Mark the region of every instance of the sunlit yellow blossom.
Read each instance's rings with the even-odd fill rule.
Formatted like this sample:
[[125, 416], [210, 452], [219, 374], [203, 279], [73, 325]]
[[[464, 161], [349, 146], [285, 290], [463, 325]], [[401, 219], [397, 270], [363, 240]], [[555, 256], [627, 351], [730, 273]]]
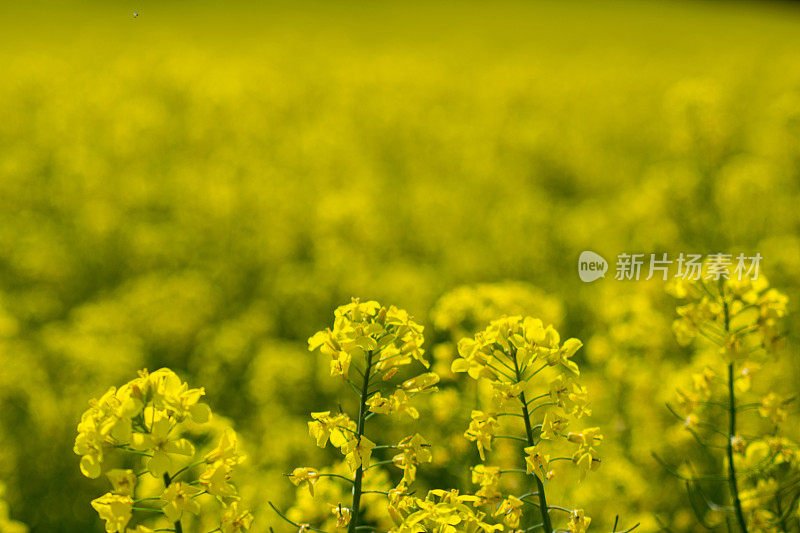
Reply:
[[119, 389], [112, 387], [102, 396], [89, 402], [90, 408], [82, 414], [78, 427], [78, 434], [75, 441], [74, 452], [81, 456], [80, 468], [84, 475], [91, 478], [96, 478], [101, 474], [105, 447], [116, 444], [126, 444], [131, 437], [132, 425], [131, 419], [140, 413], [144, 405], [142, 401], [134, 395], [134, 390], [129, 383]]
[[413, 321], [406, 311], [390, 305], [388, 309], [373, 301], [362, 302], [357, 299], [336, 309], [333, 327], [316, 333], [309, 338], [308, 343], [309, 350], [313, 351], [319, 349], [321, 353], [330, 357], [331, 375], [338, 375], [347, 380], [353, 360], [365, 362], [368, 353], [377, 357], [372, 363], [377, 371], [389, 373], [393, 368], [405, 365], [417, 360], [427, 367], [428, 363], [424, 358], [422, 326]]
[[542, 439], [551, 440], [556, 440], [560, 438], [568, 425], [568, 421], [564, 414], [555, 409], [548, 409], [545, 413], [543, 418], [541, 434]]
[[499, 483], [500, 475], [500, 467], [491, 467], [481, 464], [474, 466], [471, 470], [471, 478], [473, 483], [484, 485], [495, 485]]
[[235, 498], [237, 497], [237, 490], [230, 482], [233, 469], [231, 465], [223, 461], [218, 461], [207, 466], [206, 470], [201, 474], [199, 479], [200, 483], [208, 493], [217, 497], [221, 500]]
[[246, 457], [239, 451], [238, 438], [235, 431], [230, 428], [226, 428], [222, 435], [218, 444], [215, 448], [205, 455], [204, 458], [207, 463], [213, 463], [221, 461], [233, 466], [242, 463]]
[[546, 479], [547, 473], [549, 470], [549, 455], [542, 453], [540, 449], [536, 446], [531, 446], [524, 449], [526, 456], [526, 470], [527, 474], [533, 473], [541, 480]]
[[194, 496], [200, 493], [201, 489], [192, 485], [181, 482], [176, 482], [169, 485], [164, 491], [161, 496], [162, 506], [163, 511], [168, 520], [175, 522], [180, 519], [184, 511], [194, 514], [199, 514], [201, 509], [200, 504]]
[[494, 505], [498, 503], [502, 500], [502, 495], [499, 490], [500, 476], [500, 467], [488, 467], [482, 464], [472, 467], [471, 476], [472, 483], [480, 485], [480, 489], [475, 494], [479, 499], [480, 505]]
[[107, 472], [106, 475], [112, 485], [114, 494], [129, 496], [133, 496], [137, 481], [137, 477], [131, 469], [115, 469]]
[[575, 374], [579, 374], [578, 365], [569, 359], [582, 347], [582, 342], [575, 338], [570, 338], [560, 345], [560, 337], [558, 333], [552, 326], [548, 326], [544, 333], [544, 340], [537, 347], [537, 352], [542, 355], [549, 365], [553, 365], [560, 364]]
[[385, 398], [378, 392], [370, 397], [367, 401], [366, 404], [369, 408], [371, 412], [381, 414], [388, 414], [392, 412], [392, 404], [390, 398]]
[[510, 494], [505, 500], [503, 500], [494, 514], [496, 516], [503, 516], [503, 520], [506, 525], [510, 527], [515, 528], [519, 526], [520, 519], [522, 515], [522, 509], [524, 502], [518, 498]]
[[508, 402], [518, 399], [520, 394], [524, 388], [522, 383], [507, 383], [500, 381], [492, 381], [493, 403], [499, 409], [504, 408]]
[[414, 407], [410, 405], [410, 396], [402, 389], [397, 389], [390, 397], [386, 398], [382, 397], [380, 393], [375, 394], [366, 402], [372, 412], [383, 414], [389, 414], [394, 413], [401, 414], [406, 413], [413, 419], [419, 418], [419, 411]]
[[403, 478], [403, 483], [410, 484], [416, 479], [416, 464], [431, 462], [432, 456], [429, 445], [421, 435], [415, 433], [415, 435], [407, 437], [400, 441], [397, 447], [402, 452], [393, 458], [393, 463], [404, 471]]
[[350, 509], [344, 506], [340, 503], [339, 505], [328, 504], [331, 510], [332, 515], [336, 518], [336, 528], [344, 528], [348, 526], [350, 522], [351, 518], [351, 513]]
[[402, 524], [404, 516], [408, 515], [410, 511], [414, 508], [415, 502], [413, 497], [408, 494], [408, 488], [402, 480], [397, 486], [388, 491], [388, 502], [389, 500], [388, 510], [390, 517], [395, 524]]
[[105, 528], [108, 533], [115, 533], [124, 531], [132, 516], [132, 512], [134, 504], [133, 498], [129, 496], [109, 493], [107, 493], [91, 502], [92, 507], [97, 511], [101, 519], [105, 520]]
[[175, 437], [172, 430], [176, 422], [158, 413], [153, 413], [154, 420], [150, 426], [150, 433], [134, 433], [130, 444], [133, 449], [141, 451], [150, 451], [152, 455], [147, 462], [147, 467], [151, 474], [159, 478], [172, 467], [172, 460], [169, 454], [174, 454], [186, 456], [193, 456], [196, 448], [186, 439]]
[[550, 398], [561, 408], [567, 413], [573, 414], [575, 417], [579, 418], [585, 415], [591, 415], [591, 411], [587, 408], [588, 400], [588, 392], [586, 388], [582, 386], [570, 377], [559, 375], [550, 383]]
[[438, 391], [436, 385], [440, 379], [438, 375], [432, 372], [428, 372], [407, 380], [402, 383], [401, 387], [404, 391], [409, 393], [434, 392]]
[[332, 359], [330, 363], [330, 376], [339, 376], [345, 378], [349, 375], [349, 371], [352, 359], [352, 355], [350, 353], [343, 351], [339, 351]]
[[353, 433], [356, 429], [356, 423], [349, 418], [346, 414], [342, 413], [330, 417], [330, 411], [311, 413], [311, 415], [314, 420], [308, 423], [309, 433], [315, 440], [318, 447], [324, 447], [330, 438], [332, 446], [341, 447], [349, 438], [348, 433]]
[[95, 478], [99, 477], [102, 471], [102, 463], [104, 455], [103, 445], [106, 438], [99, 432], [95, 418], [91, 412], [87, 412], [83, 414], [81, 421], [78, 425], [78, 434], [75, 441], [74, 450], [75, 453], [82, 456], [80, 462], [80, 469], [84, 476], [91, 478]]
[[476, 443], [481, 459], [485, 461], [485, 450], [492, 450], [491, 446], [492, 440], [499, 426], [497, 419], [480, 411], [474, 410], [471, 414], [471, 419], [469, 427], [464, 435], [467, 439]]
[[[381, 448], [396, 448], [399, 452], [392, 459], [393, 464], [403, 470], [403, 479], [395, 489], [387, 490], [388, 486], [381, 484], [370, 490], [363, 490], [364, 484], [386, 473], [379, 470], [368, 471], [376, 444], [365, 435], [367, 421], [375, 414], [406, 414], [413, 419], [419, 419], [419, 410], [411, 404], [411, 398], [421, 393], [437, 391], [438, 375], [430, 372], [413, 375], [398, 385], [389, 383], [403, 367], [416, 361], [426, 368], [430, 365], [424, 358], [423, 329], [406, 311], [393, 306], [385, 307], [376, 302], [355, 299], [335, 309], [333, 327], [317, 332], [309, 338], [308, 348], [331, 358], [332, 373], [341, 375], [360, 399], [357, 422], [344, 413], [340, 404], [339, 414], [332, 415], [330, 411], [313, 412], [308, 427], [310, 435], [321, 448], [329, 443], [339, 448], [352, 475], [348, 477], [345, 472], [325, 475], [352, 480], [352, 509], [341, 505], [330, 506], [339, 528], [369, 513], [365, 508], [381, 493], [389, 496], [388, 514], [395, 523], [402, 523], [414, 500], [407, 492], [407, 484], [414, 482], [418, 463], [431, 461], [431, 454], [420, 434], [405, 438], [396, 446], [382, 444]], [[311, 497], [319, 475], [314, 469], [295, 469], [289, 478], [297, 486], [308, 485]], [[339, 495], [336, 485], [325, 484], [324, 488], [328, 501], [335, 501]], [[317, 512], [309, 502], [309, 509], [302, 509], [304, 515]], [[365, 526], [359, 523], [351, 527]]]
[[485, 375], [489, 376], [486, 366], [487, 358], [485, 354], [480, 350], [480, 344], [472, 339], [464, 338], [459, 341], [458, 346], [458, 352], [460, 356], [452, 362], [451, 369], [453, 373], [466, 372], [474, 379], [477, 379]]
[[572, 460], [578, 466], [581, 472], [583, 476], [590, 470], [596, 470], [600, 465], [601, 461], [599, 455], [594, 447], [598, 443], [602, 442], [603, 438], [599, 428], [595, 427], [586, 429], [581, 433], [569, 433], [566, 439], [571, 442], [579, 444], [579, 448], [574, 454]]
[[584, 511], [581, 509], [573, 511], [570, 515], [568, 526], [569, 533], [586, 533], [591, 522], [591, 518], [585, 515]]
[[224, 512], [220, 526], [221, 533], [238, 533], [249, 529], [254, 521], [253, 515], [237, 501], [233, 501]]
[[[758, 402], [746, 404], [736, 396], [752, 394], [753, 376], [775, 353], [775, 348], [783, 334], [780, 320], [786, 313], [787, 298], [771, 288], [763, 276], [756, 279], [712, 278], [707, 276], [701, 280], [685, 284], [673, 294], [688, 301], [677, 308], [679, 317], [675, 329], [687, 340], [702, 339], [707, 345], [715, 347], [714, 356], [702, 371], [692, 375], [693, 390], [690, 394], [679, 390], [679, 400], [685, 425], [702, 446], [709, 447], [699, 433], [713, 432], [725, 438], [728, 452], [725, 456], [727, 480], [731, 488], [729, 508], [734, 510], [738, 529], [764, 533], [778, 531], [776, 517], [768, 508], [776, 503], [780, 510], [784, 496], [773, 476], [772, 467], [787, 460], [791, 463], [794, 453], [784, 454], [782, 440], [777, 434], [788, 414], [784, 407], [785, 402], [772, 390]], [[747, 410], [757, 407], [759, 414], [775, 424], [771, 434], [763, 437], [749, 431], [745, 436], [741, 433], [742, 417], [736, 417], [738, 409]], [[591, 455], [590, 443], [583, 441], [573, 460], [588, 462], [587, 455]], [[720, 410], [728, 411], [727, 426], [715, 428]], [[706, 347], [698, 341], [698, 358]], [[705, 264], [704, 268], [712, 269], [713, 264]], [[788, 444], [788, 451], [797, 446]]]
[[299, 468], [295, 468], [289, 477], [292, 483], [296, 486], [306, 485], [312, 498], [314, 494], [314, 486], [319, 480], [319, 474], [317, 470], [310, 468], [301, 467]]
[[189, 416], [195, 423], [204, 423], [208, 421], [211, 415], [210, 410], [205, 404], [200, 403], [200, 399], [205, 393], [204, 388], [191, 388], [185, 383], [170, 369], [163, 368], [149, 374], [148, 379], [152, 386], [152, 398], [156, 408], [166, 410], [169, 415], [180, 421]]
[[345, 454], [345, 459], [352, 472], [361, 467], [368, 467], [375, 443], [364, 436], [358, 438], [352, 436], [341, 448], [342, 453]]
[[[124, 462], [115, 459], [116, 464], [132, 464], [132, 469], [110, 469], [106, 474], [113, 490], [93, 501], [92, 505], [106, 522], [107, 531], [119, 533], [152, 533], [152, 528], [142, 525], [126, 530], [127, 523], [141, 521], [137, 515], [143, 513], [163, 514], [160, 518], [149, 515], [156, 521], [180, 522], [186, 511], [193, 514], [203, 513], [201, 520], [206, 522], [219, 520], [226, 503], [238, 500], [237, 490], [231, 481], [233, 468], [242, 461], [236, 436], [231, 428], [225, 427], [217, 447], [198, 460], [195, 447], [186, 436], [196, 437], [195, 430], [204, 438], [202, 423], [210, 419], [210, 410], [198, 402], [203, 393], [202, 389], [191, 389], [167, 368], [152, 373], [142, 370], [137, 377], [118, 389], [112, 387], [99, 399], [90, 401], [90, 408], [83, 414], [75, 450], [83, 454], [82, 460], [96, 470], [84, 474], [92, 474], [100, 472], [106, 455], [122, 456]], [[198, 476], [195, 469], [204, 464], [206, 469]], [[217, 498], [197, 499], [202, 494], [209, 494]], [[187, 457], [178, 463], [176, 455]], [[160, 494], [154, 491], [160, 486], [164, 487]]]

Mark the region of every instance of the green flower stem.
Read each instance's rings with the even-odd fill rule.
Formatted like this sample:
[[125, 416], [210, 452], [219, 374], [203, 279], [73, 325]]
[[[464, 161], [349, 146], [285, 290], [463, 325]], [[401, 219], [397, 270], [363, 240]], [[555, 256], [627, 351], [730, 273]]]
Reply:
[[[348, 482], [352, 484], [353, 480], [344, 476], [343, 476], [336, 474], [324, 473], [320, 473], [322, 474], [317, 474], [318, 477], [328, 477], [341, 479]], [[286, 476], [291, 475], [289, 474], [285, 474]]]
[[[736, 434], [736, 409], [734, 387], [734, 364], [732, 362], [728, 364], [728, 401], [729, 423], [727, 443], [727, 457], [730, 488], [737, 520], [743, 533], [748, 533], [747, 526], [743, 511], [739, 493], [737, 476], [734, 463], [733, 448], [733, 440]], [[724, 319], [725, 333], [728, 334], [730, 330], [730, 319], [727, 301], [723, 301]]]
[[530, 445], [530, 442], [525, 438], [515, 436], [507, 435], [493, 435], [495, 436], [492, 438], [498, 439], [504, 439], [515, 440], [521, 442], [526, 443]]
[[729, 432], [727, 442], [727, 456], [730, 488], [736, 514], [737, 520], [743, 532], [747, 533], [748, 531], [739, 494], [737, 476], [734, 464], [733, 449], [733, 442], [736, 432], [736, 411], [733, 376], [734, 372], [734, 366], [731, 362], [728, 366], [729, 417]]
[[534, 397], [530, 399], [529, 399], [527, 403], [529, 404], [535, 401], [546, 397], [550, 397], [550, 393], [549, 392]]
[[[542, 527], [546, 533], [553, 533], [553, 530], [549, 514], [549, 509], [546, 498], [544, 485], [541, 479], [534, 472], [533, 476], [536, 480], [540, 512], [542, 516]], [[533, 435], [533, 430], [530, 421], [527, 404], [526, 404], [524, 392], [519, 396], [522, 404], [522, 409], [526, 430], [526, 434], [529, 446], [535, 445], [535, 441]]]
[[[366, 368], [362, 388], [357, 427], [357, 438], [359, 442], [364, 433], [366, 419], [368, 412], [366, 403], [369, 397], [368, 390], [369, 390], [371, 369], [372, 365], [373, 351], [367, 351]], [[361, 464], [356, 471], [353, 484], [353, 498], [351, 508], [352, 515], [348, 529], [349, 533], [355, 533], [358, 527], [358, 519], [360, 504], [362, 493], [362, 484], [364, 468]]]
[[[168, 473], [165, 472], [163, 476], [164, 481], [165, 485], [165, 488], [170, 486], [169, 485], [171, 484], [172, 480]], [[176, 533], [183, 533], [182, 525], [179, 519], [174, 524]]]
[[387, 460], [380, 461], [374, 462], [372, 462], [364, 471], [368, 470], [372, 468], [382, 466], [382, 465], [393, 464], [394, 461], [391, 459]]
[[179, 476], [186, 471], [190, 469], [198, 466], [205, 463], [207, 461], [204, 459], [199, 461], [198, 461], [185, 466], [177, 471], [174, 475], [171, 476], [171, 481], [175, 479]]
[[[267, 502], [270, 506], [283, 520], [292, 525], [300, 530], [302, 529], [301, 525], [291, 520], [287, 517], [270, 501]], [[327, 533], [323, 530], [318, 528], [311, 527], [307, 527], [306, 530], [314, 531], [322, 533]]]
[[[547, 533], [553, 533], [553, 529], [549, 513], [549, 508], [547, 503], [543, 481], [534, 472], [533, 476], [536, 480], [539, 504], [539, 508], [542, 520], [542, 529]], [[528, 446], [534, 446], [536, 443], [533, 436], [533, 429], [530, 420], [530, 414], [528, 408], [528, 402], [526, 401], [524, 392], [521, 392], [519, 398], [521, 402], [523, 418], [525, 425]], [[513, 358], [517, 379], [517, 381], [521, 381], [521, 374], [515, 350], [513, 352]]]

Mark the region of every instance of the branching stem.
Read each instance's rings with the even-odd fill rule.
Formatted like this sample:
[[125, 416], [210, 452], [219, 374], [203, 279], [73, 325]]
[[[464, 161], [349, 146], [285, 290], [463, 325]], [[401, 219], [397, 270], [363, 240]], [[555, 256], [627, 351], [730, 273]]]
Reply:
[[[543, 482], [534, 472], [533, 476], [536, 480], [540, 514], [542, 518], [542, 529], [547, 533], [553, 533], [545, 491]], [[521, 392], [519, 398], [521, 402], [523, 418], [525, 425], [528, 446], [534, 446], [536, 443], [533, 436], [533, 430], [530, 419], [530, 414], [524, 392]], [[521, 382], [521, 374], [518, 361], [516, 355], [516, 351], [513, 351], [513, 358], [517, 380]]]
[[[727, 452], [728, 472], [730, 488], [737, 520], [743, 533], [748, 533], [747, 524], [745, 519], [739, 494], [737, 475], [735, 468], [733, 452], [733, 440], [736, 435], [736, 409], [734, 387], [735, 383], [734, 374], [734, 364], [732, 360], [728, 365], [728, 378], [727, 382], [728, 388], [728, 401], [729, 423], [727, 445]], [[729, 334], [730, 328], [730, 319], [727, 301], [723, 301], [725, 334]]]
[[[366, 403], [369, 397], [369, 390], [372, 361], [374, 355], [373, 351], [367, 351], [366, 366], [363, 383], [361, 390], [361, 398], [360, 402], [356, 437], [360, 443], [361, 438], [364, 434], [365, 424], [368, 411]], [[348, 531], [350, 533], [355, 533], [358, 528], [358, 520], [361, 496], [362, 496], [363, 464], [356, 470], [353, 482], [353, 498], [351, 508], [351, 518]]]

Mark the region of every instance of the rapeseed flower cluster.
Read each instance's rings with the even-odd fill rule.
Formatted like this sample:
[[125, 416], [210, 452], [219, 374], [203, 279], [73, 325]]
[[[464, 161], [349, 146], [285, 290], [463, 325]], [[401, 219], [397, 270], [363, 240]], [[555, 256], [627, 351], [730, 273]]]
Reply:
[[426, 498], [417, 498], [399, 491], [390, 494], [391, 505], [390, 509], [397, 518], [398, 525], [389, 533], [418, 533], [430, 531], [445, 533], [463, 532], [468, 533], [490, 533], [504, 530], [503, 525], [494, 525], [484, 521], [488, 515], [475, 508], [475, 503], [479, 500], [477, 496], [471, 495], [459, 495], [458, 490], [449, 490], [435, 489], [428, 492]]
[[[531, 507], [537, 509], [539, 527], [547, 533], [555, 531], [551, 511], [562, 508], [548, 504], [545, 486], [557, 475], [553, 465], [560, 461], [571, 462], [583, 475], [598, 468], [601, 462], [597, 447], [604, 438], [598, 428], [592, 427], [573, 432], [568, 431], [568, 426], [589, 414], [587, 389], [578, 382], [579, 368], [572, 358], [582, 345], [580, 340], [573, 338], [563, 341], [554, 326], [545, 327], [541, 320], [530, 317], [505, 316], [491, 322], [488, 327], [471, 338], [464, 338], [458, 343], [459, 357], [452, 364], [453, 372], [466, 373], [473, 379], [487, 381], [492, 389], [492, 404], [489, 410], [473, 410], [465, 437], [475, 443], [483, 463], [473, 468], [473, 481], [481, 487], [476, 493], [476, 503], [489, 506], [508, 528], [517, 529]], [[521, 441], [520, 459], [524, 462], [525, 469], [508, 466], [504, 469], [484, 464], [495, 439], [509, 439]], [[503, 495], [499, 486], [501, 474], [520, 472], [531, 477], [533, 490], [519, 495]], [[498, 434], [502, 417], [521, 418], [522, 437]], [[584, 531], [591, 521], [580, 509], [566, 513], [580, 513], [580, 520], [570, 520], [565, 526], [571, 532]], [[570, 453], [563, 451], [572, 446]]]
[[[784, 335], [783, 321], [787, 312], [787, 296], [770, 286], [765, 276], [743, 280], [705, 275], [698, 280], [674, 282], [668, 289], [671, 294], [686, 302], [677, 308], [678, 316], [673, 326], [678, 342], [684, 345], [692, 344], [695, 351], [695, 369], [689, 386], [679, 389], [676, 404], [668, 406], [687, 432], [709, 453], [718, 458], [723, 475], [718, 476], [687, 464], [672, 472], [685, 481], [697, 520], [708, 527], [734, 523], [743, 532], [775, 533], [800, 528], [800, 487], [796, 484], [800, 476], [800, 449], [786, 426], [789, 408], [795, 397], [783, 393], [762, 379], [776, 365], [778, 349]], [[727, 501], [721, 502], [708, 495], [715, 494], [713, 484], [727, 484]]]
[[[336, 528], [347, 528], [351, 533], [364, 524], [361, 505], [364, 494], [365, 473], [376, 466], [391, 465], [402, 471], [402, 478], [394, 489], [378, 491], [386, 496], [405, 494], [416, 478], [418, 464], [431, 462], [430, 444], [419, 434], [409, 435], [392, 444], [378, 444], [366, 435], [366, 421], [377, 415], [407, 416], [414, 420], [420, 415], [410, 401], [418, 394], [436, 391], [439, 377], [433, 372], [417, 373], [398, 383], [401, 370], [415, 362], [425, 371], [430, 365], [424, 356], [422, 327], [405, 311], [394, 306], [384, 307], [377, 302], [353, 300], [335, 310], [333, 327], [318, 332], [308, 339], [309, 351], [317, 351], [329, 358], [330, 375], [342, 378], [359, 400], [357, 413], [354, 418], [342, 410], [313, 412], [308, 423], [309, 434], [320, 448], [329, 444], [338, 449], [347, 468], [347, 474], [329, 473], [310, 467], [297, 467], [288, 476], [295, 486], [307, 488], [313, 498], [315, 485], [324, 477], [340, 480], [352, 485], [352, 498], [350, 502], [328, 502]], [[272, 506], [279, 515], [301, 530], [318, 529], [307, 521], [295, 522]], [[373, 452], [390, 449], [395, 455], [387, 460], [373, 461]]]
[[[237, 435], [227, 427], [214, 448], [199, 457], [195, 444], [187, 437], [190, 432], [208, 423], [212, 415], [210, 408], [201, 400], [205, 393], [203, 388], [191, 388], [170, 369], [163, 368], [154, 372], [140, 371], [138, 377], [118, 388], [112, 387], [98, 399], [91, 400], [89, 409], [81, 416], [74, 448], [75, 453], [81, 456], [80, 470], [88, 478], [98, 478], [104, 473], [112, 486], [111, 490], [90, 503], [104, 523], [107, 533], [151, 533], [158, 524], [169, 523], [169, 529], [181, 533], [185, 524], [192, 524], [193, 530], [211, 522], [221, 533], [239, 533], [247, 530], [253, 522], [253, 515], [241, 504], [237, 489], [232, 480], [236, 467], [246, 459], [239, 448]], [[134, 515], [142, 515], [137, 524], [133, 525]]]
[[564, 311], [562, 303], [556, 298], [533, 285], [521, 282], [502, 282], [460, 286], [451, 290], [438, 299], [430, 313], [434, 328], [443, 338], [433, 347], [435, 369], [443, 378], [458, 379], [451, 371], [452, 361], [458, 357], [457, 343], [461, 338], [472, 335], [488, 326], [491, 321], [504, 314], [508, 315], [537, 316], [557, 327], [563, 319]]
[[[599, 427], [579, 423], [593, 413], [575, 356], [583, 342], [574, 338], [563, 340], [555, 327], [532, 317], [504, 316], [490, 322], [482, 331], [458, 341], [458, 358], [451, 362], [452, 376], [466, 376], [477, 385], [474, 391], [451, 387], [439, 393], [439, 376], [428, 370], [422, 326], [401, 309], [356, 300], [335, 310], [333, 327], [311, 336], [308, 349], [322, 353], [326, 372], [355, 394], [358, 408], [352, 416], [342, 407], [350, 404], [343, 397], [335, 410], [312, 411], [306, 426], [317, 447], [337, 449], [340, 459], [325, 467], [300, 466], [285, 474], [297, 489], [297, 503], [280, 516], [300, 532], [371, 529], [394, 532], [457, 531], [481, 532], [534, 530], [585, 533], [593, 521], [581, 507], [553, 505], [548, 499], [553, 481], [570, 484], [597, 470], [602, 462], [599, 449], [605, 438]], [[781, 342], [787, 299], [761, 279], [748, 282], [722, 280], [673, 283], [670, 292], [686, 300], [673, 327], [681, 341], [694, 344], [699, 370], [691, 376], [691, 387], [679, 390], [674, 413], [691, 436], [710, 450], [725, 450], [726, 476], [732, 500], [729, 506], [718, 504], [705, 493], [715, 474], [696, 471], [689, 465], [669, 470], [687, 483], [699, 521], [709, 528], [742, 517], [742, 531], [781, 532], [798, 521], [800, 449], [785, 430], [793, 398], [777, 390], [760, 390], [758, 377], [772, 365]], [[82, 473], [89, 478], [107, 477], [113, 489], [91, 502], [109, 533], [148, 533], [157, 529], [240, 532], [253, 525], [253, 515], [244, 506], [232, 478], [243, 459], [236, 436], [230, 428], [220, 433], [217, 447], [197, 454], [195, 433], [212, 419], [201, 388], [193, 389], [168, 368], [153, 372], [141, 371], [139, 377], [91, 401], [79, 424], [75, 447]], [[375, 439], [376, 431], [367, 432], [367, 421], [381, 415], [394, 426], [418, 422], [432, 405], [453, 405], [450, 415], [461, 413], [473, 391], [475, 403], [462, 438], [473, 443], [481, 462], [468, 470], [473, 491], [440, 486], [418, 496], [416, 486], [420, 464], [435, 463], [432, 443], [415, 431], [391, 441]], [[728, 411], [729, 431], [713, 430], [716, 408]], [[747, 413], [756, 420], [744, 431], [735, 421]], [[707, 513], [698, 512], [695, 500], [701, 499], [708, 505]], [[430, 392], [427, 403], [415, 401], [417, 395]]]

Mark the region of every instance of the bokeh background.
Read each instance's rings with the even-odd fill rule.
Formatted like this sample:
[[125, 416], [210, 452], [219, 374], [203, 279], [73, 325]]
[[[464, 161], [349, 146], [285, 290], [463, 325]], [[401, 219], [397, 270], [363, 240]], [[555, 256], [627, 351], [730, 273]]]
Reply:
[[[326, 363], [306, 351], [306, 337], [331, 322], [332, 309], [355, 296], [400, 305], [425, 323], [430, 351], [445, 374], [453, 343], [496, 312], [538, 313], [587, 343], [578, 356], [593, 397], [594, 420], [606, 433], [603, 468], [583, 484], [563, 487], [553, 499], [587, 508], [598, 531], [609, 530], [615, 515], [655, 532], [657, 517], [678, 532], [694, 529], [684, 490], [650, 456], [683, 457], [691, 444], [662, 405], [689, 373], [690, 353], [677, 346], [669, 329], [675, 309], [661, 282], [579, 281], [575, 267], [581, 250], [594, 250], [613, 262], [617, 253], [760, 252], [769, 281], [789, 295], [792, 312], [800, 298], [800, 5], [768, 2], [415, 2], [246, 2], [174, 1], [42, 2], [38, 0], [0, 5], [0, 473], [10, 514], [38, 533], [103, 531], [88, 502], [105, 490], [105, 481], [81, 478], [72, 448], [76, 424], [89, 399], [132, 378], [138, 368], [172, 367], [193, 386], [205, 386], [209, 404], [241, 432], [250, 459], [240, 487], [257, 514], [254, 531], [286, 531], [265, 503], [270, 498], [283, 508], [294, 506], [295, 490], [280, 473], [331, 459], [306, 436], [307, 412], [334, 408], [342, 385], [326, 376]], [[461, 435], [469, 420], [466, 384], [446, 378], [442, 393], [426, 401], [419, 429], [434, 443], [435, 464], [420, 471], [421, 485], [469, 488], [464, 461], [477, 455]], [[768, 388], [794, 391], [800, 382], [796, 339], [791, 333], [782, 366]]]

